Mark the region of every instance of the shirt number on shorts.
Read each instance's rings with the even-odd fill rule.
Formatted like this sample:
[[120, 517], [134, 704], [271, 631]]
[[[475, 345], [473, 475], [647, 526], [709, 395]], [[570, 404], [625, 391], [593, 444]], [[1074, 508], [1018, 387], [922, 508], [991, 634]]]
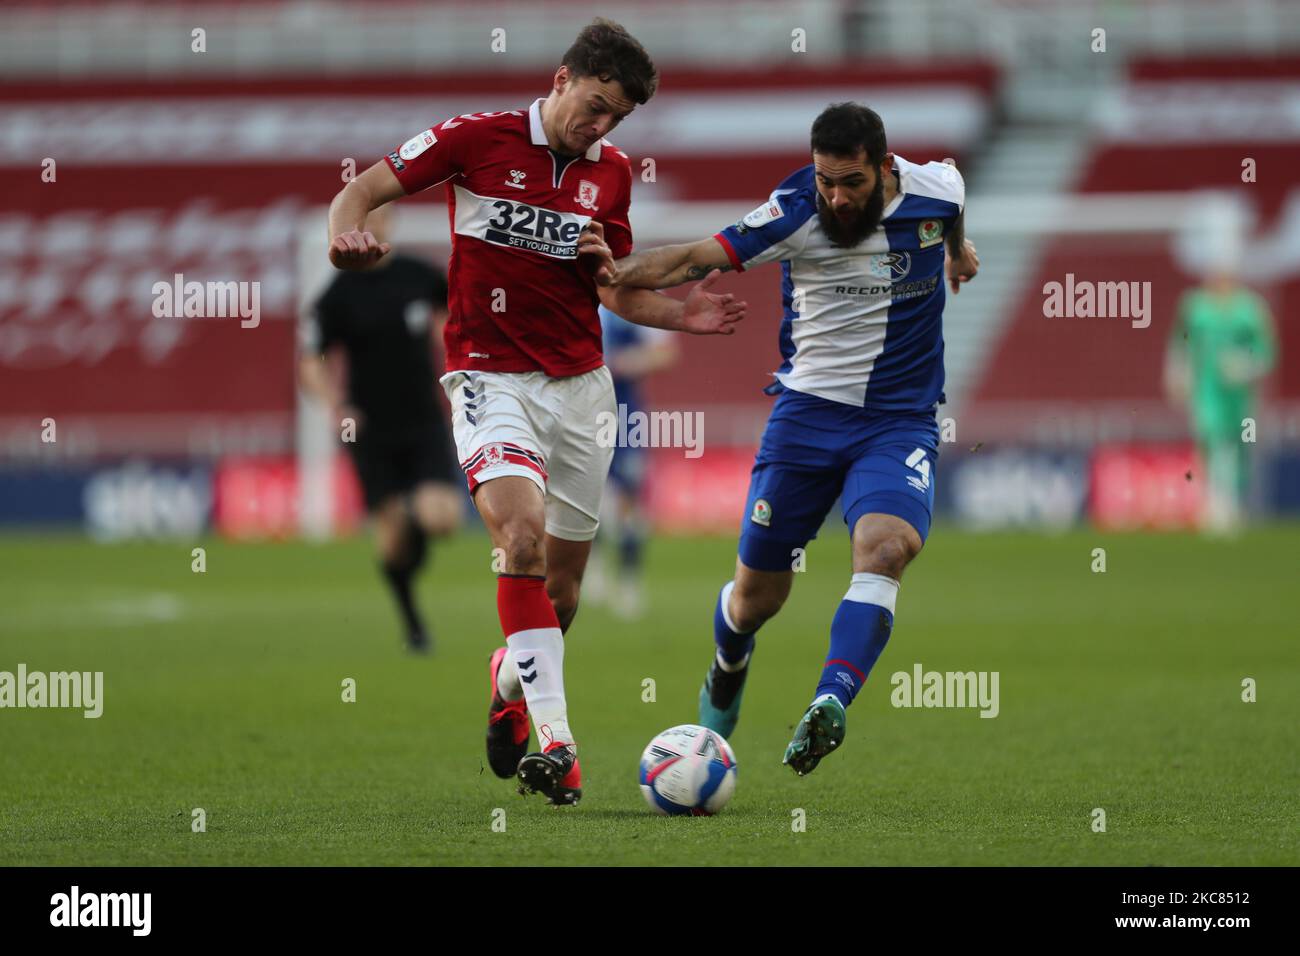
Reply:
[[916, 470], [919, 475], [908, 475], [907, 480], [912, 487], [919, 491], [924, 492], [928, 491], [931, 481], [930, 473], [931, 467], [924, 449], [918, 447], [906, 458], [905, 465]]

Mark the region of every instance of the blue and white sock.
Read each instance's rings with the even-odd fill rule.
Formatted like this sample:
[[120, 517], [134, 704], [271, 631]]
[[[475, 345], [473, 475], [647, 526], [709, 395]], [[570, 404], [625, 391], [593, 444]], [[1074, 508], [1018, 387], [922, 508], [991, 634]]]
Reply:
[[715, 610], [714, 625], [715, 643], [717, 647], [716, 659], [723, 671], [734, 672], [740, 670], [747, 666], [754, 644], [754, 631], [742, 633], [734, 626], [727, 611], [727, 605], [734, 586], [734, 580], [726, 583], [721, 590]]
[[863, 685], [888, 641], [891, 632], [899, 582], [886, 576], [864, 572], [853, 574], [850, 588], [838, 608], [832, 622], [829, 651], [813, 702], [832, 695], [847, 709]]

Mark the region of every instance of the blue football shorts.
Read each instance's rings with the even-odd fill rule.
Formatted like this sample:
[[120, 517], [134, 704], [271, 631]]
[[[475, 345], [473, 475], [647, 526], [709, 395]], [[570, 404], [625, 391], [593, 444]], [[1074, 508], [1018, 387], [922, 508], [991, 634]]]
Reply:
[[748, 568], [765, 571], [791, 570], [798, 550], [812, 540], [838, 497], [850, 534], [860, 516], [873, 512], [894, 515], [908, 522], [925, 541], [929, 530], [934, 498], [934, 475], [939, 435], [934, 408], [921, 411], [884, 411], [851, 406], [785, 388], [779, 395], [767, 424], [753, 468], [739, 540], [739, 557]]

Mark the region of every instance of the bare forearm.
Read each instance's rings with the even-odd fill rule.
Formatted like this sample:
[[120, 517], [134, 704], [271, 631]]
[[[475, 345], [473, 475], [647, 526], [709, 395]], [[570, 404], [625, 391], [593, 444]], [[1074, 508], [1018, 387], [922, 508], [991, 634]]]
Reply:
[[329, 208], [328, 227], [330, 239], [353, 230], [364, 230], [367, 216], [375, 206], [371, 193], [359, 180], [352, 180], [333, 199]]
[[661, 246], [630, 255], [615, 262], [614, 286], [657, 289], [703, 279], [715, 270], [723, 273], [731, 269], [728, 253], [715, 236], [692, 243]]
[[964, 219], [964, 209], [955, 219], [951, 228], [945, 238], [948, 251], [954, 258], [960, 254], [965, 240]]
[[635, 253], [617, 261], [616, 286], [656, 289], [673, 286], [690, 280], [687, 274], [690, 267], [691, 244], [677, 244], [658, 247]]
[[676, 331], [683, 330], [682, 316], [684, 308], [682, 302], [665, 295], [643, 288], [618, 287], [604, 290], [602, 300], [609, 309], [627, 321], [639, 325]]
[[382, 159], [350, 181], [335, 196], [330, 205], [328, 220], [331, 240], [338, 235], [354, 230], [363, 231], [368, 214], [373, 210], [404, 195], [403, 186]]

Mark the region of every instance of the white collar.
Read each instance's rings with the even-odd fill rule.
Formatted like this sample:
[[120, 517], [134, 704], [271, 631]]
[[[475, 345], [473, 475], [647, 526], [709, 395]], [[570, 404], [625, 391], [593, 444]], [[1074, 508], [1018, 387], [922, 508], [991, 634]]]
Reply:
[[910, 179], [910, 174], [915, 165], [895, 154], [893, 158], [893, 167], [897, 175], [898, 185], [895, 197], [883, 212], [881, 217], [882, 221], [891, 216], [898, 208], [907, 193], [905, 186], [905, 179]]
[[[549, 143], [543, 128], [541, 114], [541, 108], [544, 98], [539, 98], [532, 103], [529, 109], [529, 121], [531, 140], [534, 145], [549, 147]], [[603, 138], [594, 142], [585, 153], [585, 158], [589, 161], [598, 162], [600, 158], [602, 147], [606, 142]]]

